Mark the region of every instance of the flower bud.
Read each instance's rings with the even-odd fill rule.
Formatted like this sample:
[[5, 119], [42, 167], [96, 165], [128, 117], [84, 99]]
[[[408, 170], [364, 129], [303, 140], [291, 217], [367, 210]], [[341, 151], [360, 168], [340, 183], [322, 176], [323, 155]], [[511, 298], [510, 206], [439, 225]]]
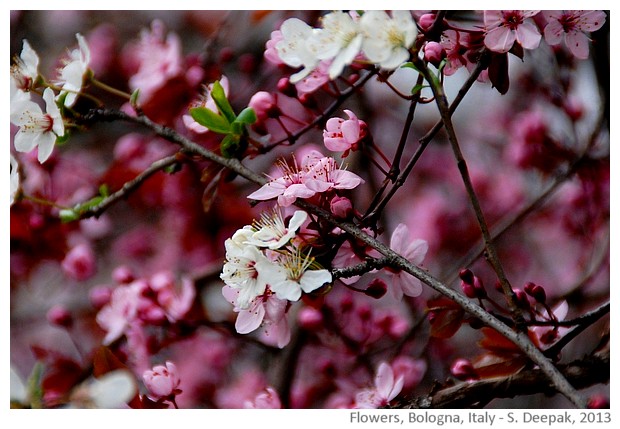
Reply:
[[152, 370], [147, 370], [144, 372], [142, 377], [145, 385], [150, 393], [149, 397], [153, 400], [157, 401], [181, 393], [178, 389], [180, 382], [176, 366], [168, 360], [165, 365], [154, 366]]
[[299, 312], [297, 317], [298, 321], [300, 327], [309, 330], [315, 330], [321, 327], [323, 322], [323, 317], [322, 313], [318, 310], [314, 308], [310, 307], [303, 307]]
[[446, 56], [446, 52], [442, 45], [436, 42], [432, 41], [427, 43], [424, 47], [424, 57], [428, 62], [432, 64], [437, 68], [441, 62]]
[[473, 285], [475, 294], [477, 298], [486, 298], [487, 294], [482, 281], [481, 279], [475, 276], [474, 277], [474, 281]]
[[65, 308], [59, 305], [54, 305], [47, 313], [47, 320], [52, 324], [61, 327], [67, 328], [71, 327], [73, 323], [73, 319], [71, 313]]
[[65, 274], [71, 278], [80, 281], [85, 280], [93, 276], [96, 271], [96, 261], [94, 253], [91, 247], [87, 244], [78, 244], [70, 250], [62, 261], [61, 266]]
[[127, 266], [121, 265], [113, 270], [112, 275], [113, 280], [119, 284], [128, 284], [132, 282], [135, 278], [135, 277], [131, 269]]
[[386, 293], [387, 289], [387, 284], [381, 279], [375, 277], [370, 283], [366, 290], [363, 292], [368, 296], [377, 299], [381, 298]]
[[524, 287], [525, 292], [529, 295], [533, 297], [537, 302], [545, 304], [546, 300], [546, 292], [544, 288], [529, 281]]
[[247, 106], [253, 108], [256, 114], [259, 121], [263, 121], [268, 118], [273, 118], [277, 117], [281, 114], [280, 110], [277, 106], [275, 97], [268, 92], [264, 91], [259, 91], [252, 96]]
[[531, 306], [526, 294], [523, 290], [519, 289], [514, 289], [514, 292], [516, 300], [516, 304], [521, 308], [527, 310], [529, 310]]
[[594, 394], [594, 395], [590, 397], [587, 403], [587, 408], [594, 409], [606, 409], [610, 408], [610, 403], [609, 398], [604, 395], [600, 394]]
[[436, 19], [436, 14], [432, 13], [426, 13], [428, 14], [424, 14], [419, 18], [418, 23], [422, 31], [422, 32], [426, 32], [430, 30]]
[[476, 298], [476, 292], [474, 287], [472, 284], [464, 282], [461, 282], [461, 287], [464, 293], [467, 297], [471, 299]]
[[467, 269], [463, 269], [459, 271], [459, 276], [463, 282], [474, 285], [473, 284], [474, 278], [474, 276], [471, 270]]
[[294, 85], [290, 83], [289, 78], [285, 77], [283, 77], [278, 81], [277, 86], [278, 91], [288, 96], [293, 98], [297, 97], [297, 93], [296, 89]]
[[89, 298], [91, 303], [96, 309], [100, 309], [110, 302], [112, 291], [109, 287], [105, 286], [96, 286], [89, 290]]
[[330, 210], [333, 215], [337, 218], [342, 219], [346, 219], [350, 217], [353, 210], [351, 201], [345, 197], [335, 196], [330, 203]]
[[466, 359], [460, 358], [455, 361], [452, 365], [450, 369], [451, 374], [456, 378], [460, 380], [468, 380], [477, 379], [478, 377], [474, 368], [470, 361]]

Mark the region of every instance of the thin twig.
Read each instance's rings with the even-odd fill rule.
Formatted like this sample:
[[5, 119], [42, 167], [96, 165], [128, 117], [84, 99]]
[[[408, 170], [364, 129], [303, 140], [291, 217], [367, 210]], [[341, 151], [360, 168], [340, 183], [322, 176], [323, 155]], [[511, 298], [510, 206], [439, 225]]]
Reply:
[[123, 184], [120, 190], [117, 191], [105, 198], [98, 204], [82, 211], [80, 211], [80, 218], [84, 219], [92, 217], [98, 217], [111, 206], [120, 200], [128, 198], [130, 194], [139, 188], [142, 184], [145, 181], [156, 173], [178, 162], [179, 162], [179, 155], [183, 152], [181, 151], [176, 154], [159, 160], [154, 162], [146, 169], [133, 179]]

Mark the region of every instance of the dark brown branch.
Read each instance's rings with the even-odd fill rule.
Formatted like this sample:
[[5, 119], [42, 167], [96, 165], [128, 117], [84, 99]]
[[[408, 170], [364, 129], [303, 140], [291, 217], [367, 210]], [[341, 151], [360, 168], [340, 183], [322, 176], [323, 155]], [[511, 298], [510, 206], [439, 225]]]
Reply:
[[[462, 382], [456, 385], [442, 389], [429, 396], [410, 399], [394, 404], [393, 408], [472, 408], [484, 406], [494, 399], [499, 398], [513, 398], [520, 395], [528, 395], [541, 393], [550, 395], [556, 393], [555, 389], [549, 385], [547, 376], [539, 369], [525, 370], [513, 375], [506, 377], [467, 382]], [[565, 378], [576, 388], [581, 389], [601, 383], [608, 383], [610, 379], [610, 353], [607, 349], [564, 365], [558, 365], [558, 369]]]
[[80, 218], [84, 219], [92, 217], [98, 217], [111, 206], [120, 200], [128, 198], [130, 194], [139, 188], [145, 181], [156, 173], [178, 162], [181, 152], [176, 154], [159, 160], [154, 162], [146, 169], [133, 179], [123, 184], [122, 188], [105, 198], [98, 204], [80, 212]]

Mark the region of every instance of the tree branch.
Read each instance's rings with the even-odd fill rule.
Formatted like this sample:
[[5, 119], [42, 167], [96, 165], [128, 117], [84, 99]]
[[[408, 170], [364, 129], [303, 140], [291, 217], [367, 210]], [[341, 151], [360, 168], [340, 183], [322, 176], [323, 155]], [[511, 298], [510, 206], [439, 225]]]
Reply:
[[[393, 404], [392, 408], [472, 408], [481, 407], [487, 404], [492, 400], [498, 398], [512, 398], [519, 395], [528, 395], [540, 393], [547, 394], [555, 394], [555, 390], [547, 382], [547, 377], [541, 369], [525, 371], [506, 377], [459, 383], [453, 386], [444, 388], [426, 397], [418, 397]], [[577, 388], [582, 389], [596, 384], [610, 382], [610, 353], [608, 347], [607, 349], [564, 365], [558, 365], [559, 372], [572, 384]]]

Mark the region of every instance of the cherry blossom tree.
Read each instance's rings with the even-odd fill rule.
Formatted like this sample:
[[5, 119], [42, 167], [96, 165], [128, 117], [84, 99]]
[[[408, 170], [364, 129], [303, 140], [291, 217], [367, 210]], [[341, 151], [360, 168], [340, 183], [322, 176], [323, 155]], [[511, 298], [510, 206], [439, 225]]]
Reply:
[[[400, 11], [228, 11], [158, 12], [11, 11], [11, 147], [10, 151], [11, 321], [11, 407], [22, 408], [423, 408], [518, 407], [525, 403], [540, 408], [609, 406], [610, 354], [610, 277], [609, 16], [604, 11]], [[70, 23], [49, 33], [50, 23], [58, 18]]]

